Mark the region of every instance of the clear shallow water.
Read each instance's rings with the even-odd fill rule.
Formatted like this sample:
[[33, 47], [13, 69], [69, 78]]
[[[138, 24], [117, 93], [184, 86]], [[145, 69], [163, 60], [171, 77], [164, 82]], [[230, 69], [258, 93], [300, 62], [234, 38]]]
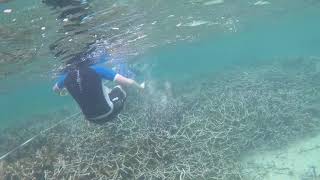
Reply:
[[[90, 29], [89, 33], [82, 34], [69, 37], [63, 28], [61, 20], [56, 20], [57, 15], [55, 11], [36, 1], [21, 2], [13, 1], [7, 4], [1, 4], [1, 9], [12, 8], [14, 13], [8, 14], [2, 13], [0, 17], [1, 25], [1, 55], [5, 60], [1, 59], [1, 87], [0, 100], [1, 128], [18, 126], [25, 122], [31, 122], [37, 118], [47, 119], [57, 122], [68, 114], [75, 112], [75, 105], [70, 98], [62, 98], [54, 95], [51, 90], [56, 70], [63, 62], [59, 57], [55, 59], [49, 49], [50, 44], [61, 37], [66, 37], [64, 43], [60, 44], [62, 48], [68, 48], [75, 53], [83, 43], [96, 38], [112, 51], [113, 58], [124, 58], [141, 69], [141, 74], [138, 78], [157, 83], [153, 86], [164, 90], [169, 84], [173, 87], [180, 86], [191, 79], [195, 82], [200, 81], [204, 78], [214, 76], [214, 73], [226, 71], [234, 67], [240, 68], [244, 65], [254, 66], [254, 65], [280, 59], [319, 57], [320, 37], [319, 10], [320, 4], [316, 1], [279, 1], [264, 5], [254, 5], [255, 1], [226, 1], [220, 4], [211, 4], [206, 1], [135, 1], [90, 1], [90, 9], [93, 13], [79, 28]], [[36, 129], [33, 135], [40, 130]], [[59, 112], [54, 118], [55, 112]], [[46, 27], [45, 31], [40, 29]], [[12, 55], [7, 55], [9, 51]], [[190, 91], [193, 89], [191, 84]]]

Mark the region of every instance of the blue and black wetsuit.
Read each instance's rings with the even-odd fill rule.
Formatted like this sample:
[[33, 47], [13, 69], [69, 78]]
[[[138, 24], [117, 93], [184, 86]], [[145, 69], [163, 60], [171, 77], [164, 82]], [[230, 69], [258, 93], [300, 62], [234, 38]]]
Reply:
[[86, 118], [90, 121], [100, 123], [111, 119], [118, 114], [121, 110], [123, 106], [124, 102], [126, 98], [126, 94], [120, 86], [113, 88], [109, 94], [108, 90], [101, 84], [103, 79], [107, 80], [114, 81], [117, 75], [117, 73], [110, 69], [96, 65], [92, 66], [82, 67], [75, 69], [65, 74], [60, 77], [57, 83], [58, 88], [61, 89], [65, 87], [78, 104]]

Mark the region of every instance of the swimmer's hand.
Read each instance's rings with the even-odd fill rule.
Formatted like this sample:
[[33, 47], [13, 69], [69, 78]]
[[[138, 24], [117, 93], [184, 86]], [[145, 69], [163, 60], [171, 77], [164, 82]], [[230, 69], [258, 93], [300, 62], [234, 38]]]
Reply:
[[140, 83], [142, 84], [136, 84], [139, 85], [139, 92], [143, 93], [142, 92], [144, 91], [145, 87], [145, 82]]
[[140, 84], [141, 89], [144, 89], [145, 87], [145, 82], [144, 82]]
[[145, 83], [143, 82], [142, 84], [138, 84], [135, 80], [128, 78], [125, 77], [119, 74], [118, 73], [115, 77], [115, 82], [119, 83], [121, 85], [134, 87], [140, 90], [143, 90], [145, 87]]
[[132, 84], [133, 86], [138, 87], [136, 88], [140, 91], [138, 92], [143, 92], [145, 88], [145, 82], [144, 82], [140, 84], [135, 81], [133, 81]]

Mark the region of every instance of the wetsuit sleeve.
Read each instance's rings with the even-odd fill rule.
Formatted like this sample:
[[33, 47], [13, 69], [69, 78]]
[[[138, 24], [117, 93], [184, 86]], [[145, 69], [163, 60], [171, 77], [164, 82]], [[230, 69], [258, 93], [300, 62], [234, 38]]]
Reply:
[[95, 70], [102, 78], [107, 80], [114, 81], [115, 78], [117, 74], [116, 72], [108, 68], [100, 66], [91, 66], [91, 68]]
[[64, 87], [64, 82], [67, 75], [68, 74], [63, 74], [65, 75], [62, 75], [58, 78], [57, 83], [56, 83], [59, 89], [65, 88]]

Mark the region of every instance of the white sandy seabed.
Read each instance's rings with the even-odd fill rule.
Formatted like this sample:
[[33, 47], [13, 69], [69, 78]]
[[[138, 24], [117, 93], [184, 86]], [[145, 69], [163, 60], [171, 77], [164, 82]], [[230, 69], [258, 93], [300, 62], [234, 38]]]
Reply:
[[267, 152], [260, 152], [248, 154], [245, 158], [242, 159], [243, 164], [247, 167], [245, 172], [248, 176], [243, 179], [262, 180], [320, 180], [320, 135], [317, 136], [293, 143], [290, 145], [281, 149], [276, 150]]

